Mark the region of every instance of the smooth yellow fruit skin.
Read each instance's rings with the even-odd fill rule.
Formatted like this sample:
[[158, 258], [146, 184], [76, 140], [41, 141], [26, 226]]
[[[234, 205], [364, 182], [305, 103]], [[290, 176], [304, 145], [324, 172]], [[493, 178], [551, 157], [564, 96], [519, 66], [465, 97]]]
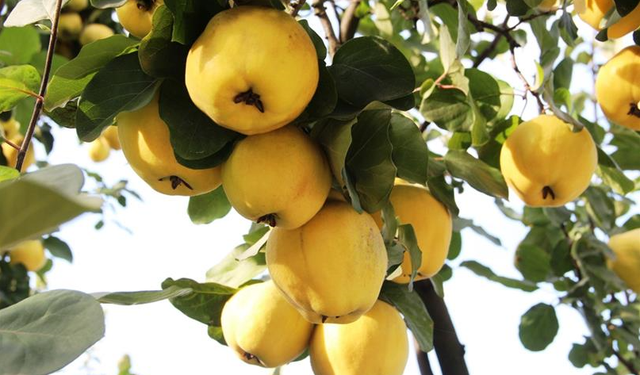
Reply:
[[266, 259], [269, 272], [274, 282], [292, 304], [312, 323], [332, 322], [339, 323], [348, 323], [356, 320], [374, 305], [385, 277], [388, 261], [383, 239], [371, 216], [366, 213], [359, 214], [346, 202], [329, 200], [321, 210], [307, 223], [301, 227], [293, 230], [277, 228], [273, 229], [267, 242]]
[[[18, 151], [7, 143], [3, 142], [0, 147], [7, 161], [7, 165], [10, 167], [15, 167], [17, 162]], [[23, 164], [22, 169], [23, 171], [27, 169], [34, 164], [35, 160], [35, 155], [33, 147], [33, 144], [31, 144], [26, 154]], [[18, 133], [7, 139], [16, 145], [20, 147], [25, 137]]]
[[[395, 184], [390, 197], [390, 201], [401, 224], [411, 224], [417, 237], [418, 245], [422, 253], [422, 261], [414, 280], [420, 280], [432, 277], [440, 271], [447, 257], [452, 234], [452, 218], [446, 207], [432, 196], [425, 188], [418, 185], [402, 184]], [[391, 281], [399, 283], [409, 283], [411, 273], [411, 262], [409, 253], [405, 252], [401, 266], [402, 274]]]
[[581, 20], [590, 25], [594, 29], [599, 31], [601, 28], [601, 22], [607, 13], [614, 5], [613, 0], [576, 0], [574, 3], [574, 9]]
[[[606, 117], [613, 122], [636, 131], [640, 131], [640, 111], [637, 106], [640, 101], [640, 46], [631, 46], [622, 50], [601, 67], [596, 78], [596, 98]], [[637, 115], [630, 114], [630, 108], [635, 108]]]
[[110, 153], [110, 149], [109, 145], [107, 141], [104, 137], [100, 136], [100, 137], [90, 143], [89, 154], [90, 158], [95, 162], [101, 162], [107, 159]]
[[[176, 195], [193, 196], [203, 194], [213, 190], [220, 186], [220, 167], [196, 170], [188, 168], [179, 164], [175, 157], [171, 144], [168, 126], [159, 116], [158, 94], [156, 95], [149, 104], [138, 110], [131, 112], [123, 112], [117, 116], [118, 137], [125, 157], [134, 171], [148, 184], [158, 192], [168, 195]], [[172, 175], [187, 183], [180, 183], [174, 187], [171, 180]]]
[[[204, 31], [191, 48], [187, 57], [185, 82], [191, 98], [195, 105], [221, 126], [249, 135], [268, 132], [287, 125], [300, 115], [315, 93], [319, 77], [317, 55], [311, 39], [302, 27], [288, 14], [280, 10], [250, 6], [240, 6], [219, 13], [213, 17]], [[250, 90], [258, 95], [264, 110], [264, 114], [254, 105], [234, 101], [237, 96]]]
[[403, 374], [408, 358], [408, 337], [405, 324], [401, 316], [395, 308], [385, 302], [377, 301], [371, 310], [354, 322], [349, 324], [328, 324], [318, 325], [314, 331], [310, 346], [310, 360], [315, 375], [399, 375]]
[[76, 40], [79, 36], [83, 28], [83, 23], [82, 19], [78, 13], [72, 12], [74, 13], [66, 13], [60, 14], [58, 28], [58, 36], [61, 41], [65, 41]]
[[43, 245], [40, 240], [29, 240], [21, 243], [9, 250], [10, 262], [12, 264], [23, 264], [28, 271], [37, 271], [45, 265], [46, 261], [45, 253]]
[[120, 150], [121, 146], [118, 135], [118, 131], [116, 126], [109, 126], [102, 134], [102, 135], [106, 140], [110, 148], [114, 149], [115, 150]]
[[[531, 120], [524, 122], [507, 138], [501, 150], [500, 161], [501, 170], [507, 183], [529, 207], [559, 207], [575, 199], [586, 190], [597, 165], [597, 150], [590, 133], [585, 129], [573, 134], [569, 125], [558, 118], [550, 115], [541, 115]], [[548, 191], [549, 187], [553, 194]]]
[[85, 27], [80, 35], [79, 40], [80, 44], [84, 46], [95, 41], [107, 38], [114, 35], [114, 31], [106, 25], [100, 24], [90, 24]]
[[610, 39], [616, 39], [626, 35], [631, 32], [637, 29], [640, 25], [640, 5], [633, 9], [630, 13], [623, 17], [618, 21], [607, 29], [607, 37]]
[[79, 12], [87, 8], [89, 4], [89, 0], [70, 0], [66, 5], [65, 3], [64, 9], [67, 9], [71, 11], [78, 12]]
[[558, 0], [543, 0], [537, 7], [539, 10], [544, 12], [556, 10], [558, 7]]
[[[289, 126], [267, 133], [249, 136], [238, 142], [227, 161], [222, 165], [222, 184], [228, 199], [236, 211], [252, 221], [266, 222], [273, 226], [289, 229], [295, 229], [309, 221], [322, 207], [329, 193], [331, 185], [331, 172], [322, 150], [314, 141], [301, 130], [294, 126]], [[272, 215], [268, 220], [264, 215]]]
[[9, 119], [11, 120], [5, 121], [0, 121], [0, 125], [2, 126], [4, 133], [4, 137], [8, 139], [12, 138], [13, 137], [17, 134], [19, 133], [20, 127], [20, 123], [16, 120], [13, 118]]
[[221, 324], [225, 340], [230, 348], [234, 350], [238, 357], [247, 363], [271, 368], [281, 366], [297, 358], [308, 346], [313, 330], [313, 325], [303, 318], [297, 310], [287, 302], [271, 280], [263, 283], [255, 284], [246, 287], [237, 292], [224, 306], [221, 317]]
[[151, 31], [153, 14], [156, 8], [165, 2], [162, 0], [151, 0], [151, 4], [150, 6], [143, 0], [129, 0], [122, 6], [115, 9], [120, 23], [130, 34], [138, 38], [142, 39]]
[[640, 227], [617, 235], [611, 236], [609, 246], [615, 254], [616, 258], [608, 262], [609, 267], [635, 292], [640, 294]]

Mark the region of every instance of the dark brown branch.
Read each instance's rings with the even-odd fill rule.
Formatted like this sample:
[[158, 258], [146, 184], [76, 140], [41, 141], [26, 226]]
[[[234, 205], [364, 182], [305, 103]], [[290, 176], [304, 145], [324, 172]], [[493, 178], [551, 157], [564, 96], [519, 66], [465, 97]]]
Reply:
[[420, 350], [418, 342], [414, 338], [414, 345], [416, 349], [416, 356], [420, 371], [420, 375], [434, 375], [429, 361], [428, 354]]
[[292, 17], [296, 17], [299, 12], [306, 2], [306, 0], [298, 0], [294, 2], [291, 2], [290, 4], [290, 8], [291, 6], [290, 13]]
[[353, 38], [354, 37], [358, 27], [360, 19], [356, 15], [356, 10], [360, 4], [361, 0], [351, 0], [350, 5], [344, 10], [342, 18], [340, 28], [340, 42], [343, 43]]
[[29, 125], [23, 141], [17, 156], [17, 160], [15, 168], [19, 171], [21, 170], [35, 130], [36, 125], [42, 110], [50, 73], [57, 37], [59, 18], [62, 5], [62, 0], [56, 0], [56, 6], [52, 24], [51, 33], [47, 50], [46, 59], [39, 92], [33, 111]]
[[464, 357], [465, 351], [464, 347], [459, 341], [454, 327], [444, 300], [437, 295], [430, 280], [422, 280], [414, 284], [414, 288], [424, 303], [434, 323], [434, 346], [443, 375], [467, 375], [469, 374]]
[[635, 368], [635, 366], [629, 361], [622, 356], [619, 352], [614, 349], [613, 348], [613, 353], [616, 357], [620, 363], [624, 365], [632, 375], [640, 375], [639, 370]]
[[332, 58], [340, 44], [333, 29], [331, 22], [326, 12], [326, 9], [324, 5], [324, 0], [313, 0], [312, 5], [314, 10], [314, 14], [318, 17], [321, 23], [328, 41], [329, 47], [329, 53]]
[[[490, 56], [497, 47], [501, 39], [501, 38], [505, 36], [501, 33], [497, 33], [494, 38], [492, 42], [477, 58], [474, 62], [473, 67], [476, 68], [487, 58]], [[503, 29], [507, 24], [510, 17], [507, 15], [502, 24]]]

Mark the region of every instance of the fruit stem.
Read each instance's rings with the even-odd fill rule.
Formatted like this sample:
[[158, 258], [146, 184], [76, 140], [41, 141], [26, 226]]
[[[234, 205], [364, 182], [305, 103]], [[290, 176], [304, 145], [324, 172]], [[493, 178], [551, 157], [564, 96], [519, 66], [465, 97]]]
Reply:
[[258, 218], [257, 222], [260, 223], [265, 223], [271, 227], [275, 227], [277, 223], [276, 220], [276, 215], [272, 213], [273, 214], [268, 214]]
[[247, 91], [243, 92], [239, 94], [234, 97], [234, 103], [238, 104], [243, 102], [247, 105], [253, 105], [262, 113], [264, 113], [264, 106], [260, 98], [259, 94], [253, 92], [251, 88]]
[[148, 11], [152, 10], [153, 6], [154, 6], [155, 0], [137, 0], [137, 8], [140, 10], [145, 12]]
[[630, 108], [627, 114], [627, 115], [631, 115], [640, 118], [640, 109], [636, 103], [630, 103]]
[[164, 181], [168, 179], [171, 183], [172, 188], [173, 190], [177, 189], [180, 185], [184, 185], [186, 187], [191, 190], [193, 190], [193, 188], [185, 181], [179, 177], [174, 175], [166, 177], [164, 177], [160, 178], [159, 181]]
[[546, 186], [542, 189], [542, 193], [543, 199], [547, 199], [547, 195], [548, 197], [550, 195], [552, 200], [555, 200], [555, 193], [550, 186]]

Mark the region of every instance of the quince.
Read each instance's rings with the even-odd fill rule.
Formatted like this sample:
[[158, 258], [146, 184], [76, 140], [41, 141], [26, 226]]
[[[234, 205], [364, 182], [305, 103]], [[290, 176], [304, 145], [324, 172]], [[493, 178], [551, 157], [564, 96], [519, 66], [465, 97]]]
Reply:
[[9, 250], [10, 262], [12, 264], [23, 264], [28, 271], [37, 271], [43, 267], [46, 262], [45, 251], [42, 242], [39, 240], [29, 240], [18, 244]]
[[585, 129], [574, 133], [568, 124], [553, 115], [540, 115], [532, 120], [524, 122], [508, 137], [502, 148], [500, 158], [500, 167], [507, 183], [529, 207], [556, 207], [561, 206], [575, 199], [586, 190], [597, 165], [597, 152], [595, 144], [589, 132]]
[[640, 131], [640, 109], [637, 104], [640, 102], [640, 81], [638, 81], [637, 76], [640, 71], [640, 47], [636, 46], [631, 46], [622, 50], [601, 67], [596, 78], [596, 98], [606, 117], [611, 121], [636, 131]]
[[64, 9], [67, 9], [74, 12], [80, 12], [87, 8], [89, 4], [89, 0], [71, 0], [66, 4], [64, 5]]
[[102, 162], [108, 158], [110, 152], [110, 148], [108, 143], [106, 139], [102, 136], [101, 136], [90, 143], [89, 154], [90, 158], [95, 162]]
[[118, 136], [118, 132], [117, 127], [113, 126], [109, 126], [102, 134], [102, 135], [106, 140], [111, 149], [117, 150], [121, 150], [121, 145]]
[[263, 283], [255, 284], [245, 287], [236, 293], [224, 306], [221, 317], [221, 324], [224, 337], [228, 345], [244, 362], [265, 367], [277, 367], [285, 364], [295, 359], [307, 348], [313, 329], [313, 325], [304, 319], [297, 310], [284, 299], [281, 293], [274, 285], [271, 280]]
[[[17, 162], [18, 150], [17, 150], [8, 144], [3, 142], [0, 147], [2, 152], [7, 160], [7, 166], [11, 167], [15, 167]], [[29, 168], [35, 161], [35, 155], [33, 147], [33, 144], [31, 144], [25, 156], [23, 163], [22, 169], [23, 171]], [[24, 135], [17, 133], [12, 136], [7, 138], [11, 142], [20, 147], [24, 139]]]
[[[437, 274], [444, 264], [448, 253], [452, 232], [452, 218], [447, 208], [437, 200], [422, 186], [396, 182], [390, 197], [390, 201], [401, 224], [411, 224], [414, 230], [419, 247], [422, 253], [422, 261], [414, 280], [420, 280], [432, 277]], [[402, 274], [391, 281], [399, 283], [409, 283], [411, 274], [411, 262], [409, 252], [404, 252], [402, 266]]]
[[313, 323], [350, 323], [357, 319], [374, 305], [385, 277], [388, 261], [383, 239], [371, 216], [366, 213], [359, 214], [347, 203], [328, 199], [323, 208], [308, 222], [300, 228], [289, 230], [278, 228], [273, 229], [267, 242], [266, 259], [269, 272], [275, 284], [284, 294], [287, 300], [299, 310], [306, 319]]
[[95, 41], [107, 38], [114, 35], [114, 31], [107, 26], [102, 24], [95, 23], [86, 26], [80, 35], [79, 40], [80, 44], [84, 46]]
[[312, 218], [322, 207], [329, 193], [331, 182], [331, 172], [322, 150], [316, 143], [301, 130], [292, 125], [271, 132], [247, 137], [237, 143], [229, 158], [222, 166], [222, 184], [228, 199], [238, 213], [251, 220], [287, 229], [298, 228]]
[[160, 118], [159, 113], [158, 95], [156, 94], [150, 103], [140, 109], [130, 112], [123, 112], [117, 116], [118, 137], [120, 141], [124, 155], [135, 172], [148, 184], [158, 192], [169, 195], [181, 195], [192, 196], [206, 193], [215, 189], [220, 185], [220, 167], [196, 170], [185, 167], [176, 160], [170, 140], [170, 134], [167, 124]]
[[205, 30], [190, 49], [187, 59], [185, 81], [191, 98], [196, 106], [221, 126], [249, 135], [268, 132], [287, 125], [300, 115], [314, 95], [319, 79], [318, 61], [314, 45], [305, 30], [288, 14], [280, 10], [251, 6], [240, 6], [219, 13], [211, 19]]
[[[580, 18], [595, 29], [600, 31], [603, 18], [616, 6], [613, 0], [576, 0], [574, 4], [574, 9]], [[607, 35], [608, 39], [617, 39], [637, 29], [640, 25], [640, 6], [636, 6], [632, 11], [607, 28]]]
[[608, 262], [609, 267], [636, 293], [640, 293], [640, 227], [623, 233], [611, 236], [609, 246], [613, 251], [616, 257], [614, 260]]
[[142, 39], [151, 31], [153, 14], [158, 7], [164, 3], [164, 0], [128, 0], [125, 4], [115, 9], [120, 23], [130, 34], [138, 38]]
[[328, 324], [318, 325], [313, 334], [310, 346], [310, 360], [315, 375], [402, 375], [408, 359], [408, 337], [405, 324], [401, 316], [395, 308], [388, 304], [378, 300], [370, 310], [356, 321], [348, 324]]
[[83, 28], [83, 23], [82, 19], [78, 13], [72, 12], [74, 13], [66, 13], [60, 14], [59, 18], [58, 31], [58, 36], [61, 41], [66, 41], [77, 40]]

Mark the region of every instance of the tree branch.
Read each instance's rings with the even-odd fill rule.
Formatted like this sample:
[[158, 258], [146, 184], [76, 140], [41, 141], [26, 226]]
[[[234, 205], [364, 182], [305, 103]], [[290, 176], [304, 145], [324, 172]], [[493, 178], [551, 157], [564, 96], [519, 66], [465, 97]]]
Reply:
[[634, 364], [629, 361], [622, 356], [617, 350], [613, 349], [613, 353], [620, 363], [624, 365], [630, 372], [633, 375], [640, 375], [639, 370], [635, 369]]
[[28, 128], [17, 156], [16, 169], [21, 172], [25, 157], [29, 148], [35, 129], [38, 120], [42, 110], [50, 73], [57, 37], [59, 18], [62, 5], [62, 0], [56, 0], [56, 5], [52, 23], [51, 33], [47, 50], [46, 59], [39, 92], [38, 97], [36, 97], [36, 101]]
[[[430, 280], [422, 280], [414, 284], [414, 288], [424, 303], [434, 322], [434, 346], [443, 375], [469, 375], [464, 356], [465, 351], [464, 347], [459, 341], [445, 303], [444, 300], [437, 295]], [[429, 373], [422, 373], [422, 375], [426, 375]]]
[[518, 67], [516, 62], [515, 53], [515, 47], [510, 47], [512, 67], [523, 83], [525, 87], [525, 91], [529, 93], [534, 96], [538, 105], [540, 114], [544, 111], [544, 105], [540, 97], [540, 93], [533, 91], [527, 80], [522, 73]]
[[306, 0], [297, 0], [297, 1], [289, 3], [290, 7], [291, 7], [290, 12], [290, 13], [292, 17], [296, 17], [299, 12], [306, 2]]
[[349, 5], [343, 13], [340, 28], [340, 42], [344, 43], [354, 37], [358, 27], [360, 19], [356, 15], [356, 10], [360, 4], [361, 0], [351, 0]]
[[414, 345], [416, 349], [416, 355], [421, 375], [434, 375], [430, 365], [430, 360], [429, 362], [428, 354], [420, 350], [418, 342], [417, 342], [414, 337]]
[[313, 0], [312, 5], [314, 10], [314, 14], [318, 17], [323, 27], [329, 46], [329, 53], [332, 58], [340, 44], [333, 29], [330, 19], [328, 17], [324, 3], [325, 0]]

